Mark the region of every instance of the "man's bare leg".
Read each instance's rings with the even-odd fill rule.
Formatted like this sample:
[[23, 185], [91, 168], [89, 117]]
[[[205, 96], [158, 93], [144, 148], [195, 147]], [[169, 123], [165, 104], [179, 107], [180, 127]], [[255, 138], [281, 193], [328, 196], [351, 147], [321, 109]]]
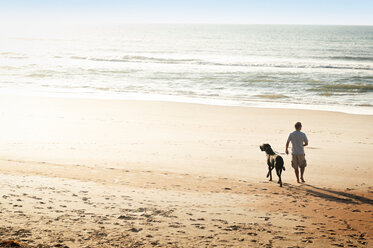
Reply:
[[299, 178], [299, 172], [298, 168], [296, 169], [294, 169], [297, 180], [298, 183], [300, 183]]
[[303, 175], [304, 175], [305, 167], [301, 167], [303, 168], [300, 168], [301, 174], [301, 181], [304, 182], [305, 182]]

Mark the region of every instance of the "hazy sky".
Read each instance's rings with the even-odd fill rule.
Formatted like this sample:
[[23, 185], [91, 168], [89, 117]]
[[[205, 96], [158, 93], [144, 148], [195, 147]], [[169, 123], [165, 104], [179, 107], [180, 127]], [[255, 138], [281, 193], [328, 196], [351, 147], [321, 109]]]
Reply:
[[373, 0], [131, 0], [9, 0], [0, 0], [0, 21], [17, 23], [28, 22], [91, 23], [219, 23], [262, 24], [328, 24], [373, 25]]

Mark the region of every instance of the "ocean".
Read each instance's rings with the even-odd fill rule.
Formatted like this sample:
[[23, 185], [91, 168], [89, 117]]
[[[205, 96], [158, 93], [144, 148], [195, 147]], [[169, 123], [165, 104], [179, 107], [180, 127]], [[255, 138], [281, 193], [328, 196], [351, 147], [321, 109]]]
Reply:
[[0, 93], [31, 94], [80, 97], [176, 101], [224, 105], [316, 109], [368, 114], [373, 114], [373, 26], [322, 26], [300, 25], [148, 25], [108, 25], [89, 25], [69, 27], [51, 27], [45, 28], [25, 27], [21, 30], [15, 29], [2, 30], [0, 37]]

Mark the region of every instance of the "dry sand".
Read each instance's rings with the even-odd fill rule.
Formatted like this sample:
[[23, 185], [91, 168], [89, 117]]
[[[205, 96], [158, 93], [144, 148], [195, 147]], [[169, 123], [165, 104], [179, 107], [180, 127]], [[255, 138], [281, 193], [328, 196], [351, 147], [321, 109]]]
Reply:
[[[1, 95], [0, 103], [0, 240], [16, 240], [29, 247], [295, 247], [373, 247], [373, 116], [354, 115], [335, 112], [212, 106], [195, 104], [161, 102], [8, 96]], [[284, 187], [280, 188], [277, 183], [266, 181], [265, 154], [259, 150], [259, 145], [268, 141], [276, 151], [283, 152], [286, 140], [296, 121], [302, 121], [311, 144], [306, 150], [308, 165], [304, 184], [297, 184], [290, 163], [290, 156], [284, 156], [286, 170], [283, 174]]]

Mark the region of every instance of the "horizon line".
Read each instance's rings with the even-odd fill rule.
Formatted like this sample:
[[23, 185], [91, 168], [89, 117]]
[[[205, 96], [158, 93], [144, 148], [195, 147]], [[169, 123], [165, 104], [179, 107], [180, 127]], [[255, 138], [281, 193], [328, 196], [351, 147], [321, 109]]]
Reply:
[[[373, 23], [369, 24], [359, 24], [325, 23], [224, 23], [202, 22], [78, 22], [58, 22], [60, 21], [55, 22], [35, 21], [27, 21], [28, 25], [39, 24], [44, 25], [44, 24], [49, 26], [54, 24], [59, 25], [275, 25], [298, 26], [373, 26]], [[24, 24], [24, 21], [8, 21], [10, 22], [0, 24], [0, 26], [7, 26], [16, 24]]]

